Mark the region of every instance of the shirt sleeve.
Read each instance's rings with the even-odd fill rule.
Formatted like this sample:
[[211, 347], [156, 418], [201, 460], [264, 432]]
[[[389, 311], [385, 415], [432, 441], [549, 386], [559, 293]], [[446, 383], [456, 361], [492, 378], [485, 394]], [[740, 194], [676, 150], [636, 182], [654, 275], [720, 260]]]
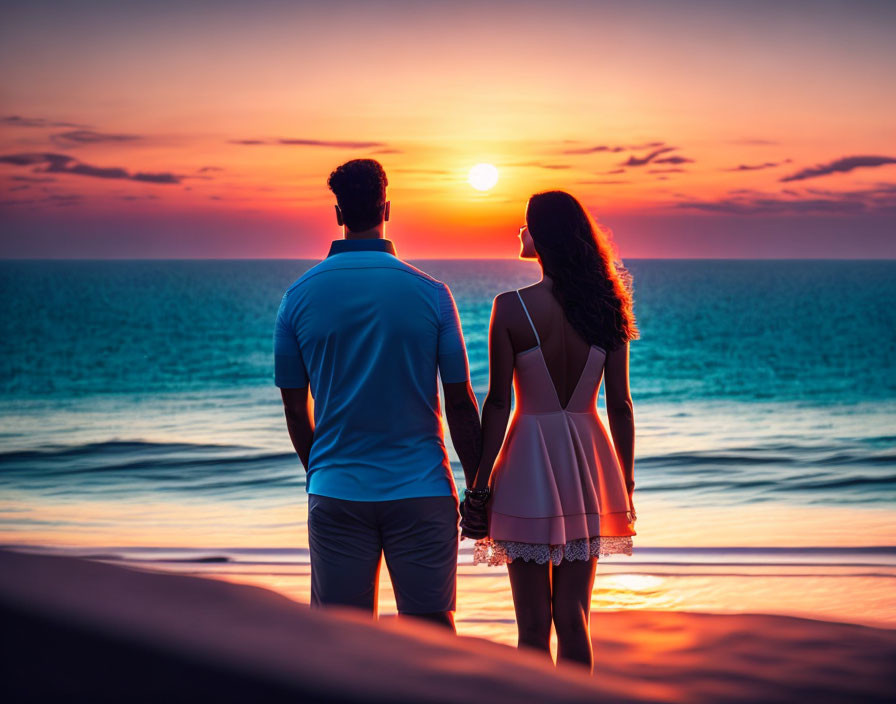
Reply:
[[438, 363], [440, 375], [443, 383], [457, 383], [469, 380], [469, 366], [459, 317], [455, 302], [447, 285], [442, 284], [439, 290], [439, 304], [440, 318], [438, 348]]
[[302, 388], [308, 385], [308, 375], [302, 357], [295, 331], [290, 321], [288, 301], [288, 296], [284, 295], [276, 318], [274, 337], [274, 382], [277, 387], [284, 388]]

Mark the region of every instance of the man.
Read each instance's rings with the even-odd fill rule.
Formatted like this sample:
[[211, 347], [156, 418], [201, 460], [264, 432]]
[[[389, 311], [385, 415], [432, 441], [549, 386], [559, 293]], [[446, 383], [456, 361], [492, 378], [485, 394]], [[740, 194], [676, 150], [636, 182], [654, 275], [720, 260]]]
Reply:
[[[328, 184], [336, 198], [336, 219], [345, 239], [333, 241], [327, 258], [300, 277], [285, 293], [277, 318], [275, 336], [275, 384], [280, 387], [291, 441], [307, 472], [308, 520], [313, 606], [352, 606], [376, 615], [379, 565], [384, 554], [400, 614], [422, 618], [454, 629], [458, 535], [458, 498], [443, 439], [437, 376], [441, 376], [447, 423], [469, 487], [472, 482], [481, 450], [481, 429], [476, 400], [470, 384], [467, 357], [455, 303], [447, 286], [396, 257], [393, 243], [383, 236], [391, 205], [386, 199], [387, 178], [380, 163], [369, 159], [349, 160], [330, 174]], [[309, 414], [309, 389], [313, 400], [313, 422]]]

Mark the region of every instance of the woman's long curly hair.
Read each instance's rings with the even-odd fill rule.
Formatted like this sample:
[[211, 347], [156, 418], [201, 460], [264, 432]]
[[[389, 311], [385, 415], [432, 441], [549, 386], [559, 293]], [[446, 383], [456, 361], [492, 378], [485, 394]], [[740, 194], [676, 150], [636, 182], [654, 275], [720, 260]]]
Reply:
[[617, 261], [608, 234], [593, 223], [587, 212], [573, 196], [563, 191], [549, 191], [533, 195], [529, 201], [526, 216], [527, 226], [540, 259], [543, 270], [553, 281], [553, 293], [561, 305], [569, 322], [584, 340], [608, 351], [618, 348], [639, 335], [632, 308], [631, 278], [627, 270]]

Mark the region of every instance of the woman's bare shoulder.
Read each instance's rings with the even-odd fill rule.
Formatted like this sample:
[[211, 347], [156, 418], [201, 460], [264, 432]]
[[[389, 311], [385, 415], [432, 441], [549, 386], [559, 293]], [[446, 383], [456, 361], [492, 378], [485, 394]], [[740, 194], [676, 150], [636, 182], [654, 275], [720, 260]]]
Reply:
[[501, 292], [494, 298], [493, 305], [492, 316], [494, 321], [500, 323], [507, 324], [515, 319], [514, 311], [520, 306], [516, 290]]
[[533, 294], [540, 295], [541, 291], [549, 293], [549, 289], [545, 287], [544, 282], [539, 281], [529, 285], [516, 289], [503, 292], [497, 295], [494, 300], [494, 305], [519, 307], [519, 295]]

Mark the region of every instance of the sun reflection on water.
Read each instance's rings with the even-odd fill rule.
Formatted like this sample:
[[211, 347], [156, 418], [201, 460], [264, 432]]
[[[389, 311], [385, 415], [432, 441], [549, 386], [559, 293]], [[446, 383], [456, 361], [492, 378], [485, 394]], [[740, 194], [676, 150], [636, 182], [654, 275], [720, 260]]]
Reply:
[[653, 575], [643, 574], [622, 573], [603, 576], [598, 575], [592, 595], [592, 610], [611, 609], [674, 609], [680, 602], [680, 597], [676, 597], [666, 586], [667, 580]]

